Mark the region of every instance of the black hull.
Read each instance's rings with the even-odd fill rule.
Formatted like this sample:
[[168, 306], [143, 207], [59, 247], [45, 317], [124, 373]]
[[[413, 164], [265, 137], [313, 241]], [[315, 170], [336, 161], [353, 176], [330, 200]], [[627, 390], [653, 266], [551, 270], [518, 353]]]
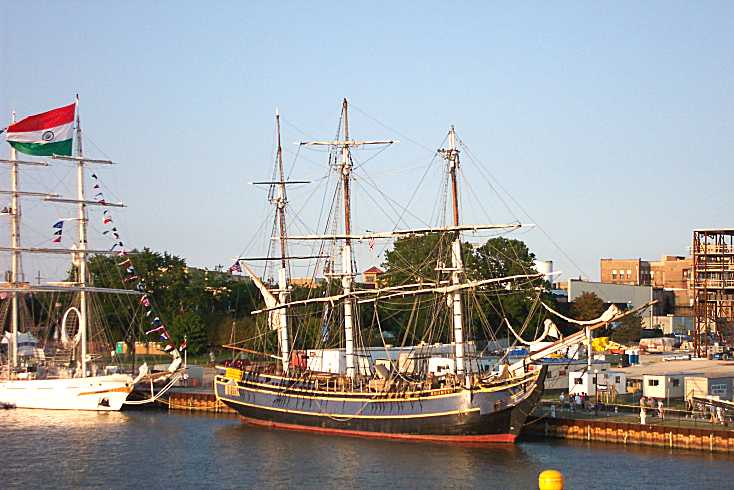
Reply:
[[[231, 387], [227, 395], [223, 382], [228, 378], [218, 377], [215, 386], [218, 398], [239, 413], [244, 423], [268, 427], [352, 436], [459, 442], [514, 442], [542, 395], [546, 370], [544, 366], [526, 384], [502, 390], [470, 392], [466, 390], [454, 394], [405, 400], [381, 400], [379, 410], [371, 410], [377, 402], [340, 398], [335, 401], [324, 397], [301, 396], [293, 399], [283, 393], [269, 393], [261, 388], [249, 390], [246, 382], [240, 384], [237, 397]], [[350, 406], [356, 407], [356, 411], [350, 413]], [[507, 400], [518, 400], [514, 404]]]

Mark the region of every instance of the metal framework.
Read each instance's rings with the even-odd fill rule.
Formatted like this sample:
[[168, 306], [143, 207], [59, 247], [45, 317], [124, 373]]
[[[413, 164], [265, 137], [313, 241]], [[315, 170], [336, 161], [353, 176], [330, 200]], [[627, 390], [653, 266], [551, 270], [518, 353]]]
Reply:
[[693, 231], [693, 243], [692, 247], [693, 267], [692, 279], [693, 283], [695, 324], [694, 347], [697, 355], [707, 355], [712, 337], [723, 341], [723, 333], [734, 325], [734, 228], [723, 228], [721, 229], [699, 229]]

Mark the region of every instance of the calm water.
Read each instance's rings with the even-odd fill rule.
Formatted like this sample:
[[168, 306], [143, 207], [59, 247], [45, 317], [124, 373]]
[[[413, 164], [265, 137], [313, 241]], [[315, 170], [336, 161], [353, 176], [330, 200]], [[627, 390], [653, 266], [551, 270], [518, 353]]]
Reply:
[[269, 488], [273, 487], [332, 488], [466, 488], [537, 489], [537, 475], [542, 469], [556, 468], [564, 472], [569, 489], [646, 488], [674, 489], [709, 488], [734, 488], [734, 458], [695, 452], [669, 451], [658, 449], [627, 449], [615, 445], [527, 442], [515, 446], [461, 447], [448, 445], [381, 441], [321, 436], [253, 428], [241, 425], [236, 418], [145, 412], [99, 414], [20, 410], [0, 411], [0, 456], [2, 467], [0, 488], [69, 488]]

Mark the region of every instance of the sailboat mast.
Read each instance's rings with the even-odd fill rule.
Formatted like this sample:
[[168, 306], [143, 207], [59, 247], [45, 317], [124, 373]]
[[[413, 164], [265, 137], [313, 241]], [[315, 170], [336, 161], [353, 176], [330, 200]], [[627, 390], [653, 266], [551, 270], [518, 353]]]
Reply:
[[[78, 209], [78, 223], [79, 241], [78, 248], [80, 252], [78, 255], [79, 265], [80, 301], [80, 312], [79, 323], [81, 350], [81, 377], [87, 377], [87, 315], [88, 311], [87, 304], [87, 298], [85, 289], [87, 285], [87, 270], [86, 251], [87, 247], [86, 214], [86, 210], [84, 186], [84, 162], [80, 159], [77, 162], [77, 189]], [[83, 155], [82, 132], [80, 124], [79, 105], [79, 99], [77, 95], [76, 102], [76, 136], [77, 142], [76, 151], [76, 155], [81, 158]]]
[[[453, 311], [453, 322], [456, 369], [456, 375], [460, 379], [466, 375], [464, 344], [462, 299], [461, 294], [458, 290], [453, 293], [452, 303]], [[459, 152], [456, 146], [456, 136], [455, 129], [452, 125], [449, 132], [449, 148], [444, 154], [448, 163], [452, 191], [453, 225], [459, 227], [459, 213], [457, 172], [459, 165]], [[451, 258], [452, 264], [452, 284], [457, 285], [461, 283], [461, 274], [463, 270], [463, 263], [461, 253], [461, 245], [460, 232], [456, 230], [452, 248]]]
[[[280, 243], [281, 265], [279, 272], [279, 302], [283, 304], [288, 302], [287, 261], [287, 241], [286, 218], [285, 214], [287, 201], [286, 194], [286, 188], [284, 168], [282, 156], [280, 121], [279, 111], [276, 110], [277, 150], [277, 161], [279, 174], [278, 195], [276, 202], [276, 209], [279, 226]], [[279, 334], [282, 366], [284, 373], [288, 372], [290, 357], [287, 318], [287, 308], [281, 308], [278, 313], [280, 316], [280, 325]]]
[[342, 279], [343, 293], [348, 296], [344, 299], [344, 321], [346, 368], [346, 375], [351, 379], [355, 379], [355, 373], [353, 330], [353, 305], [352, 300], [349, 296], [351, 292], [353, 277], [351, 243], [351, 224], [350, 191], [351, 164], [349, 156], [349, 144], [348, 102], [345, 97], [343, 101], [342, 113], [344, 129], [344, 143], [342, 147], [340, 168], [342, 175], [345, 237], [344, 246], [342, 250], [342, 269], [343, 275]]
[[[11, 287], [18, 288], [20, 263], [20, 204], [18, 196], [18, 166], [16, 149], [11, 145], [10, 153], [11, 167], [11, 243], [12, 250], [11, 257]], [[9, 345], [12, 352], [11, 364], [14, 368], [18, 366], [17, 343], [19, 320], [19, 293], [13, 290], [11, 300], [11, 333], [12, 339]], [[15, 124], [16, 115], [13, 110], [11, 120]]]
[[[349, 297], [352, 290], [354, 274], [352, 259], [351, 242], [351, 205], [350, 182], [352, 167], [350, 156], [350, 147], [358, 147], [368, 145], [374, 145], [391, 144], [395, 142], [391, 140], [381, 141], [351, 141], [349, 135], [348, 102], [344, 97], [342, 108], [343, 139], [332, 141], [320, 141], [302, 142], [301, 145], [320, 146], [328, 146], [341, 149], [341, 160], [338, 166], [342, 176], [342, 191], [344, 214], [344, 237], [344, 245], [342, 249], [342, 288], [345, 295], [344, 304], [344, 323], [346, 366], [346, 373], [349, 378], [354, 379], [356, 375], [353, 333], [353, 299]], [[320, 235], [319, 239], [328, 238]]]

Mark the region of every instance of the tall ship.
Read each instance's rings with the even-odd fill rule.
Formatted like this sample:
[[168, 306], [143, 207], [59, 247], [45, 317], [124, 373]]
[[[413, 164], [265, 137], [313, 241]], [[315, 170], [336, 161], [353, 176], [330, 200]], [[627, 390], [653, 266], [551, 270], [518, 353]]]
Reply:
[[[124, 405], [137, 382], [152, 380], [145, 364], [136, 377], [123, 372], [113, 349], [110, 334], [105, 324], [106, 317], [140, 309], [140, 299], [146, 292], [141, 288], [96, 288], [90, 279], [89, 261], [92, 256], [104, 255], [128, 262], [117, 228], [113, 228], [114, 244], [111, 249], [93, 249], [88, 246], [89, 207], [105, 210], [101, 217], [105, 224], [111, 223], [110, 209], [125, 206], [105, 199], [94, 168], [114, 164], [109, 160], [91, 159], [84, 155], [77, 97], [73, 104], [15, 121], [3, 130], [11, 147], [9, 159], [0, 159], [1, 164], [9, 167], [10, 186], [0, 193], [10, 197], [10, 204], [2, 209], [2, 218], [9, 219], [10, 244], [0, 248], [0, 252], [9, 255], [10, 270], [0, 288], [0, 321], [3, 325], [2, 356], [3, 362], [0, 368], [0, 404], [5, 407], [97, 411], [118, 411]], [[22, 199], [32, 199], [62, 216], [49, 225], [51, 238], [42, 241], [43, 246], [26, 246], [21, 239]], [[70, 168], [65, 172], [73, 177], [74, 196], [65, 196], [52, 192], [20, 189], [21, 169], [30, 167], [45, 172], [53, 164]], [[25, 279], [22, 258], [27, 254], [46, 257], [69, 257], [67, 277], [61, 280], [42, 282], [40, 274], [35, 283]], [[110, 310], [100, 297], [115, 298], [116, 303]], [[91, 199], [86, 190], [90, 177], [94, 180]], [[20, 160], [18, 152], [31, 157]], [[129, 328], [137, 328], [131, 319]]]
[[[348, 100], [343, 100], [336, 139], [306, 142], [302, 146], [328, 148], [333, 187], [328, 194], [334, 198], [322, 233], [311, 235], [289, 234], [287, 186], [305, 182], [289, 180], [284, 168], [280, 132], [280, 116], [276, 114], [277, 148], [272, 181], [258, 182], [268, 186], [274, 218], [268, 256], [239, 257], [230, 270], [247, 273], [262, 295], [263, 305], [252, 312], [263, 327], [252, 338], [228, 345], [234, 358], [218, 367], [214, 383], [217, 399], [238, 412], [245, 423], [260, 426], [349, 436], [475, 443], [514, 442], [542, 394], [547, 368], [533, 363], [537, 356], [514, 363], [489, 361], [474, 332], [487, 310], [487, 301], [513, 290], [539, 296], [545, 276], [534, 270], [502, 277], [475, 277], [464, 264], [468, 246], [462, 239], [463, 234], [517, 229], [521, 224], [462, 224], [460, 204], [460, 150], [456, 131], [452, 126], [437, 156], [444, 162], [444, 198], [438, 198], [447, 213], [438, 225], [381, 232], [356, 232], [352, 219], [353, 149], [394, 142], [354, 140], [350, 134]], [[419, 263], [405, 261], [404, 267], [393, 267], [380, 279], [367, 284], [357, 282], [355, 245], [366, 244], [370, 249], [383, 240], [394, 242], [393, 254], [424, 250]], [[292, 262], [310, 261], [313, 278], [299, 288], [291, 277]], [[541, 356], [583, 340], [583, 330], [544, 349]], [[310, 253], [296, 253], [298, 243], [310, 244]], [[253, 263], [265, 263], [262, 276], [254, 271]], [[613, 312], [605, 321], [619, 316]]]

